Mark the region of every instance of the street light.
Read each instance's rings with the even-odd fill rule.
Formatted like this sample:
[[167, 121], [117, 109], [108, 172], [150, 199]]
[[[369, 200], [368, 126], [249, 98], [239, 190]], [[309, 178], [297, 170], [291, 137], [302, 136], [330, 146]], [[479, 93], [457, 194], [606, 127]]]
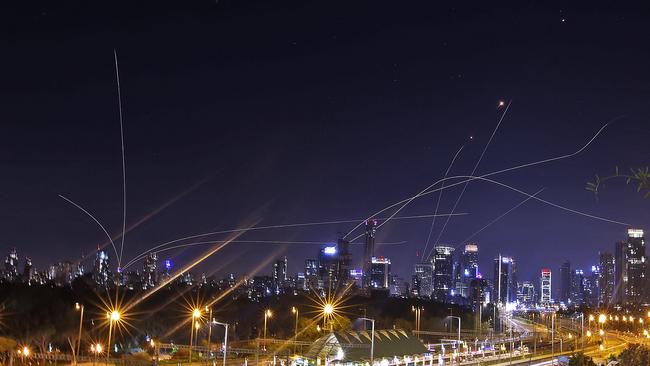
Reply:
[[212, 320], [212, 323], [219, 325], [224, 326], [225, 330], [224, 336], [223, 355], [223, 366], [226, 366], [227, 352], [228, 329], [228, 324], [223, 322], [215, 321], [217, 320]]
[[[461, 338], [460, 333], [461, 335], [461, 318], [457, 316], [449, 316], [449, 318], [453, 318], [458, 319], [458, 342], [460, 345]], [[451, 324], [450, 327], [451, 329]]]
[[599, 330], [599, 335], [602, 336], [604, 335], [604, 330], [602, 329]]
[[[297, 341], [298, 331], [298, 327], [299, 311], [297, 307], [293, 306], [292, 307], [292, 313], [295, 314], [295, 318], [294, 335], [294, 341]], [[296, 352], [296, 345], [294, 342], [294, 355]]]
[[264, 350], [266, 350], [265, 346], [266, 344], [267, 326], [267, 319], [272, 317], [272, 313], [270, 309], [268, 309], [264, 311], [264, 325], [263, 336], [264, 346]]
[[84, 305], [77, 302], [75, 304], [75, 310], [80, 312], [80, 317], [78, 335], [76, 352], [75, 353], [75, 364], [76, 362], [76, 358], [79, 354], [80, 352], [80, 348], [82, 332], [82, 328], [84, 312]]
[[589, 329], [587, 332], [587, 337], [591, 337], [592, 335], [591, 331]]
[[359, 318], [359, 320], [370, 321], [371, 323], [371, 339], [370, 358], [370, 365], [374, 365], [374, 348], [375, 328], [375, 320], [370, 318], [364, 318]]
[[[197, 319], [201, 319], [200, 318], [202, 314], [200, 309], [196, 308], [192, 310], [192, 319], [190, 323], [190, 331], [189, 354], [189, 362], [191, 362], [192, 358], [192, 350], [195, 327], [198, 323]], [[197, 338], [198, 336], [198, 332], [197, 330]], [[196, 329], [198, 330], [198, 326]]]
[[117, 310], [115, 309], [110, 312], [107, 312], [107, 316], [109, 323], [109, 332], [108, 336], [107, 349], [106, 362], [108, 365], [108, 361], [110, 356], [111, 340], [112, 334], [114, 327], [114, 323], [115, 323], [119, 322], [121, 318], [121, 313]]
[[424, 309], [421, 307], [412, 306], [412, 310], [415, 314], [415, 323], [416, 321], [415, 327], [417, 332], [419, 332], [421, 329], [421, 311]]
[[600, 314], [598, 318], [598, 322], [601, 324], [604, 324], [606, 322], [607, 318], [608, 317], [604, 314]]

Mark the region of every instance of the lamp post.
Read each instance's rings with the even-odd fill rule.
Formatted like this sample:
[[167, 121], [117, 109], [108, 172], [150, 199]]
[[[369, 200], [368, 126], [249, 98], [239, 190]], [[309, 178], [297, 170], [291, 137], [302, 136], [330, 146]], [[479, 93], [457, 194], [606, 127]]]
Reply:
[[581, 319], [581, 345], [582, 351], [584, 354], [584, 313], [581, 313], [580, 317]]
[[223, 322], [215, 321], [217, 320], [212, 320], [212, 323], [224, 326], [225, 330], [224, 337], [223, 356], [223, 366], [226, 366], [227, 352], [228, 329], [228, 324]]
[[331, 318], [335, 310], [333, 305], [329, 303], [328, 303], [324, 305], [323, 310], [323, 328], [326, 328], [327, 321], [329, 320], [330, 326], [330, 331], [333, 331], [333, 324], [331, 320]]
[[212, 317], [212, 307], [210, 307], [206, 306], [206, 311], [209, 311], [208, 322], [208, 333], [207, 344], [208, 360], [210, 357], [210, 349], [211, 343], [210, 345], [211, 339], [211, 332], [213, 320]]
[[82, 332], [82, 328], [84, 312], [84, 306], [83, 304], [75, 303], [75, 310], [80, 312], [79, 328], [78, 332], [77, 345], [75, 355], [75, 362], [76, 364], [76, 359], [80, 352], [80, 348]]
[[[192, 312], [192, 316], [190, 324], [191, 326], [190, 333], [189, 352], [189, 362], [191, 362], [192, 358], [192, 350], [195, 327], [195, 323], [197, 319], [201, 317], [201, 311], [197, 308], [195, 308]], [[198, 332], [197, 335], [198, 337]]]
[[114, 327], [114, 323], [116, 323], [120, 320], [121, 316], [121, 314], [116, 310], [111, 311], [113, 312], [107, 313], [107, 316], [109, 320], [109, 329], [107, 347], [106, 363], [108, 366], [109, 356], [110, 358], [111, 340], [112, 334]]
[[263, 338], [263, 343], [264, 349], [266, 352], [266, 345], [267, 325], [267, 320], [272, 317], [272, 313], [270, 309], [268, 309], [264, 311], [264, 319]]
[[370, 359], [370, 365], [373, 366], [374, 364], [374, 348], [375, 328], [375, 320], [370, 318], [364, 318], [358, 318], [361, 320], [370, 321], [371, 323], [371, 338]]
[[[460, 345], [461, 337], [461, 318], [457, 316], [449, 316], [449, 318], [453, 318], [458, 319], [458, 342]], [[451, 326], [450, 327], [451, 329]]]
[[415, 314], [415, 330], [419, 333], [421, 329], [421, 312], [423, 309], [423, 307], [413, 306], [412, 305], [412, 310]]
[[293, 308], [292, 306], [292, 313], [295, 314], [295, 318], [294, 335], [294, 355], [296, 352], [296, 345], [295, 341], [297, 341], [298, 331], [298, 326], [299, 312], [298, 308], [294, 306]]

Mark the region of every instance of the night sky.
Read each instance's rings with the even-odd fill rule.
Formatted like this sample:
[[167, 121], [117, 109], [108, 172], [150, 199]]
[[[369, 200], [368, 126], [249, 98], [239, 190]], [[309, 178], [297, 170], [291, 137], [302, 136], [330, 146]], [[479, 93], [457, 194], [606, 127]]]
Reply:
[[[650, 229], [650, 203], [622, 181], [610, 184], [597, 199], [583, 187], [595, 175], [650, 164], [650, 13], [644, 9], [622, 8], [612, 3], [572, 8], [550, 2], [459, 2], [329, 1], [325, 2], [220, 0], [184, 2], [106, 2], [34, 1], [2, 6], [2, 70], [0, 80], [0, 169], [0, 253], [16, 245], [22, 258], [30, 255], [38, 269], [60, 259], [76, 260], [106, 240], [94, 221], [57, 196], [61, 193], [93, 212], [112, 234], [120, 232], [122, 223], [122, 187], [120, 141], [113, 50], [118, 52], [123, 97], [127, 171], [128, 226], [175, 198], [179, 199], [126, 235], [125, 261], [156, 244], [187, 235], [254, 224], [267, 225], [363, 218], [392, 203], [415, 194], [442, 176], [456, 150], [466, 144], [450, 174], [469, 175], [503, 111], [498, 101], [513, 102], [476, 172], [481, 174], [578, 150], [604, 123], [617, 118], [585, 152], [573, 158], [492, 177], [530, 193], [546, 188], [539, 197], [578, 210]], [[566, 258], [584, 269], [597, 262], [598, 251], [613, 250], [614, 242], [624, 238], [626, 226], [581, 217], [531, 200], [475, 237], [480, 249], [481, 272], [492, 277], [491, 259], [499, 253], [516, 257], [522, 280], [534, 279], [542, 266], [556, 270]], [[439, 242], [455, 245], [524, 199], [520, 194], [483, 182], [470, 183], [456, 211], [470, 214], [451, 219]], [[255, 244], [233, 243], [209, 258], [197, 271], [244, 274], [266, 259], [287, 254], [290, 273], [303, 270], [304, 258], [316, 256], [318, 244]], [[378, 241], [407, 243], [379, 246], [376, 253], [392, 258], [393, 271], [407, 279], [427, 239], [431, 219], [393, 221], [379, 230]], [[332, 242], [355, 224], [258, 231], [239, 238], [255, 240]], [[414, 201], [400, 216], [433, 213], [437, 194]], [[203, 252], [204, 247], [160, 254], [181, 265]], [[444, 191], [439, 211], [449, 212], [460, 192], [460, 187]], [[438, 219], [433, 234], [433, 243], [446, 219]], [[355, 260], [360, 260], [361, 246], [354, 247]]]

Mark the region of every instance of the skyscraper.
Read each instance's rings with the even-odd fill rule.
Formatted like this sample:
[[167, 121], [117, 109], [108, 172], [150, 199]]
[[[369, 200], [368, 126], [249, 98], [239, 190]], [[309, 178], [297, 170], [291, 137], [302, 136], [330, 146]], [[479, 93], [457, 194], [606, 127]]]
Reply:
[[363, 267], [364, 283], [364, 287], [370, 287], [370, 274], [372, 259], [375, 255], [375, 240], [376, 232], [378, 221], [373, 219], [365, 221], [365, 235], [364, 248]]
[[318, 261], [315, 259], [305, 259], [305, 278], [307, 289], [314, 291], [318, 289], [322, 289], [322, 284], [319, 284]]
[[352, 268], [352, 255], [349, 248], [350, 244], [346, 239], [340, 238], [337, 243], [338, 267], [339, 272], [337, 276], [340, 283], [339, 286], [346, 287], [351, 283], [350, 275], [350, 271]]
[[432, 296], [435, 301], [445, 302], [451, 294], [451, 290], [453, 287], [453, 252], [455, 248], [448, 246], [438, 245], [434, 247], [433, 268], [433, 291]]
[[583, 270], [579, 269], [575, 269], [571, 277], [571, 288], [569, 300], [566, 305], [571, 304], [580, 305], [584, 304], [584, 281], [585, 279]]
[[478, 246], [475, 244], [466, 244], [460, 260], [463, 281], [469, 282], [472, 279], [476, 278], [478, 273]]
[[524, 281], [518, 290], [518, 299], [519, 303], [527, 306], [531, 306], [535, 304], [536, 299], [535, 288], [533, 283], [528, 281]]
[[540, 305], [545, 306], [549, 306], [551, 302], [552, 278], [552, 274], [550, 269], [545, 268], [541, 270], [540, 285]]
[[18, 271], [19, 259], [16, 248], [14, 247], [10, 249], [10, 250], [5, 259], [5, 275], [7, 280], [11, 282], [18, 280]]
[[390, 268], [391, 262], [389, 258], [379, 257], [371, 257], [370, 284], [371, 289], [389, 289], [390, 280], [391, 276], [391, 270]]
[[338, 251], [336, 246], [327, 246], [320, 249], [318, 260], [319, 276], [319, 282], [323, 284], [323, 288], [328, 291], [335, 291], [338, 287], [338, 276], [340, 272], [339, 268]]
[[478, 246], [475, 244], [466, 244], [457, 266], [454, 275], [456, 295], [463, 296], [461, 297], [469, 298], [469, 284], [478, 274]]
[[273, 281], [273, 290], [276, 294], [280, 294], [287, 280], [287, 257], [285, 256], [284, 258], [275, 262], [273, 266], [273, 271], [272, 275]]
[[615, 268], [615, 279], [614, 302], [619, 303], [623, 303], [625, 300], [625, 291], [627, 279], [626, 253], [627, 243], [623, 241], [615, 242], [615, 256], [614, 260]]
[[599, 304], [603, 306], [607, 307], [614, 303], [615, 274], [615, 269], [614, 258], [611, 253], [605, 252], [601, 252], [599, 257], [600, 257], [599, 289]]
[[112, 276], [110, 271], [109, 258], [108, 253], [102, 250], [98, 250], [94, 264], [93, 271], [93, 279], [97, 287], [101, 287], [105, 288], [109, 287]]
[[626, 263], [627, 285], [625, 289], [625, 301], [637, 304], [641, 303], [645, 301], [646, 271], [646, 264], [644, 231], [640, 229], [628, 229], [628, 234], [626, 252]]
[[416, 295], [414, 292], [414, 295], [424, 298], [430, 298], [432, 294], [433, 290], [433, 265], [430, 261], [429, 263], [419, 263], [415, 264], [414, 271], [415, 272], [414, 277], [416, 280], [413, 281], [413, 289], [418, 291]]
[[600, 280], [600, 266], [595, 265], [591, 267], [591, 272], [586, 274], [584, 280], [584, 303], [591, 307], [596, 307], [599, 305], [600, 293], [600, 288], [599, 284]]
[[494, 287], [493, 292], [495, 302], [504, 304], [508, 302], [512, 302], [516, 301], [517, 284], [516, 279], [516, 265], [513, 258], [499, 255], [498, 257], [494, 259]]
[[143, 265], [142, 284], [142, 288], [145, 289], [152, 288], [156, 286], [158, 281], [157, 260], [157, 253], [151, 252], [145, 257]]
[[34, 272], [31, 258], [27, 257], [25, 257], [25, 263], [23, 273], [23, 281], [28, 284], [32, 282], [33, 272]]
[[563, 303], [568, 304], [571, 296], [572, 280], [572, 274], [570, 261], [566, 260], [559, 269], [559, 283], [558, 290], [559, 288], [558, 296], [558, 300]]

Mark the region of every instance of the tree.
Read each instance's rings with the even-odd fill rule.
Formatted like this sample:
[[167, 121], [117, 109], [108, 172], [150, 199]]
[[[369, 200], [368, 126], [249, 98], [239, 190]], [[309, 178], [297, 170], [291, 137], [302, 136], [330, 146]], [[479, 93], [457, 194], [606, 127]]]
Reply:
[[647, 347], [640, 344], [632, 344], [619, 355], [618, 360], [622, 365], [650, 365], [650, 349]]
[[620, 172], [618, 167], [616, 167], [615, 174], [601, 178], [599, 175], [596, 175], [593, 182], [587, 182], [586, 189], [593, 192], [597, 198], [600, 190], [608, 181], [616, 179], [624, 179], [627, 184], [636, 184], [636, 188], [637, 192], [642, 193], [645, 198], [650, 198], [650, 170], [648, 167], [631, 169], [629, 174], [623, 174]]
[[578, 353], [570, 357], [568, 365], [571, 366], [596, 366], [596, 365], [592, 358], [583, 354], [584, 353]]

